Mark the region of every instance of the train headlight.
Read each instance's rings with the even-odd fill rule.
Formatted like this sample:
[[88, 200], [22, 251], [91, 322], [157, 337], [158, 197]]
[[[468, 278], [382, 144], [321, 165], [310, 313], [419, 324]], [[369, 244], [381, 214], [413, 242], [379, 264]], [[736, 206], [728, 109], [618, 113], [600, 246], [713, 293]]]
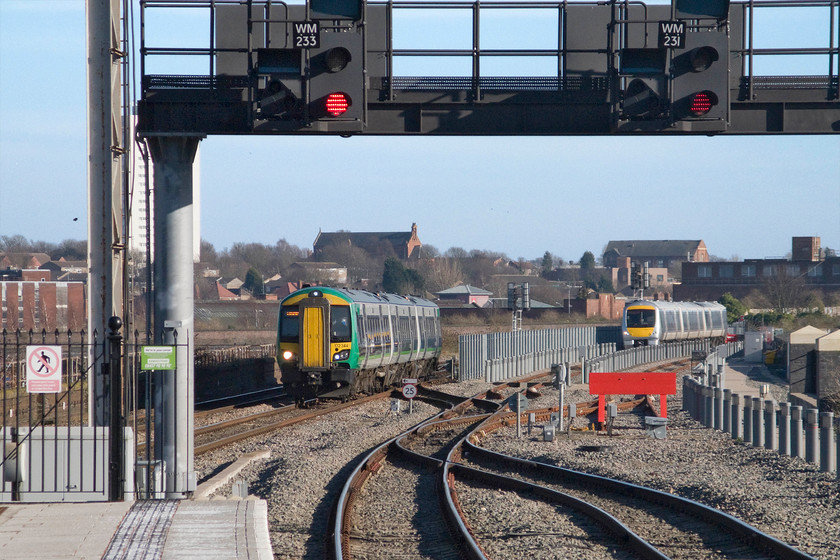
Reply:
[[293, 352], [289, 350], [285, 350], [284, 352], [283, 350], [282, 356], [283, 360], [287, 361], [292, 360], [294, 356]]
[[344, 350], [339, 352], [338, 352], [333, 355], [333, 361], [339, 361], [346, 360], [348, 359], [350, 354], [349, 350]]

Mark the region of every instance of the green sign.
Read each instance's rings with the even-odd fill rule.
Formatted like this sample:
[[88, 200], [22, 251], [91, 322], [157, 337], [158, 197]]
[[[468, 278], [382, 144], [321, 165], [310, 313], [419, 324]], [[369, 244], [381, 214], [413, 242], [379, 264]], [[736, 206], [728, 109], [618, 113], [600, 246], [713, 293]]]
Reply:
[[176, 350], [175, 346], [141, 346], [141, 370], [153, 371], [160, 370], [176, 370]]

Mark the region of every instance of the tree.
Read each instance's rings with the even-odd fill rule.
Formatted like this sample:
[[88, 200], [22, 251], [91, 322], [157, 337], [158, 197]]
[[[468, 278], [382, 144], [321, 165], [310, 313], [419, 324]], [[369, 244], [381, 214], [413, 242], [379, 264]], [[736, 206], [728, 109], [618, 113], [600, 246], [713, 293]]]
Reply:
[[385, 259], [382, 283], [384, 291], [398, 294], [417, 293], [422, 293], [424, 283], [422, 275], [415, 270], [411, 269], [406, 269], [400, 260], [392, 257]]
[[255, 267], [250, 267], [247, 272], [243, 287], [244, 288], [249, 291], [255, 296], [263, 296], [265, 293], [263, 276], [260, 273]]
[[19, 235], [8, 236], [4, 235], [0, 237], [0, 252], [11, 253], [16, 253], [31, 252], [31, 243], [24, 236], [17, 234]]
[[745, 315], [747, 311], [747, 307], [730, 293], [726, 291], [718, 300], [718, 302], [726, 307], [727, 311], [727, 319], [729, 323], [737, 322], [741, 317]]
[[594, 254], [590, 251], [585, 251], [580, 260], [580, 267], [582, 271], [590, 271], [594, 269], [596, 265]]
[[544, 276], [551, 272], [553, 269], [553, 259], [551, 253], [548, 251], [546, 251], [543, 256], [541, 263], [541, 274]]
[[433, 293], [450, 288], [465, 280], [458, 260], [443, 257], [439, 257], [423, 263], [424, 275], [426, 282], [426, 288]]

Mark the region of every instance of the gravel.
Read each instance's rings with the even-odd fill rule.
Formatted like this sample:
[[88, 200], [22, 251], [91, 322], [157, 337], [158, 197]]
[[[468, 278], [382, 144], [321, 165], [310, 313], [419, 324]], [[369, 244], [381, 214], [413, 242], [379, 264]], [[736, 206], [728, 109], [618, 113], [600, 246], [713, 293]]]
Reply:
[[[730, 436], [702, 426], [680, 411], [681, 395], [668, 397], [669, 421], [665, 440], [648, 437], [639, 413], [619, 413], [611, 437], [589, 430], [586, 418], [576, 418], [572, 435], [558, 434], [552, 442], [544, 442], [540, 429], [518, 439], [514, 428], [491, 434], [485, 441], [486, 447], [520, 457], [533, 458], [678, 494], [714, 506], [819, 559], [840, 559], [840, 483], [834, 474], [820, 472], [817, 466], [734, 440]], [[209, 477], [244, 453], [264, 448], [271, 449], [271, 458], [248, 467], [240, 476], [249, 483], [250, 493], [268, 501], [270, 535], [276, 559], [323, 559], [326, 551], [327, 516], [349, 473], [372, 447], [437, 413], [438, 409], [421, 401], [414, 402], [414, 413], [409, 416], [404, 401], [401, 413], [392, 413], [390, 401], [379, 401], [353, 408], [197, 458], [196, 467], [200, 482]], [[471, 395], [490, 387], [485, 382], [473, 381], [439, 386], [452, 394]], [[543, 396], [530, 402], [531, 409], [556, 405], [559, 399], [556, 390], [543, 388]], [[566, 394], [566, 403], [592, 399], [582, 386], [573, 386]], [[481, 512], [500, 507], [496, 499], [485, 504], [470, 504], [471, 510]], [[590, 559], [609, 558], [591, 548], [585, 556]], [[531, 520], [520, 518], [520, 525], [543, 523], [535, 517]], [[594, 445], [599, 451], [583, 451]], [[492, 497], [492, 491], [477, 494]], [[221, 494], [231, 494], [228, 487]]]

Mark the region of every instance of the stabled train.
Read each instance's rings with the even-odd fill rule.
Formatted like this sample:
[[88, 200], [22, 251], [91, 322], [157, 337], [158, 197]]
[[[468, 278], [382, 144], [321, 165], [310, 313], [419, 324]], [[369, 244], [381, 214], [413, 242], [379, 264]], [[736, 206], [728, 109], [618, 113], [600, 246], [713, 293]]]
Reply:
[[330, 287], [310, 287], [294, 292], [281, 301], [278, 325], [277, 358], [284, 387], [299, 403], [316, 397], [347, 398], [359, 393], [375, 392], [399, 384], [403, 378], [424, 379], [435, 369], [442, 345], [439, 308], [432, 302], [418, 297]]
[[673, 302], [634, 300], [625, 305], [622, 324], [623, 343], [625, 348], [646, 345], [656, 345], [663, 342], [708, 338], [724, 338], [727, 326], [727, 315], [725, 306], [715, 302]]

